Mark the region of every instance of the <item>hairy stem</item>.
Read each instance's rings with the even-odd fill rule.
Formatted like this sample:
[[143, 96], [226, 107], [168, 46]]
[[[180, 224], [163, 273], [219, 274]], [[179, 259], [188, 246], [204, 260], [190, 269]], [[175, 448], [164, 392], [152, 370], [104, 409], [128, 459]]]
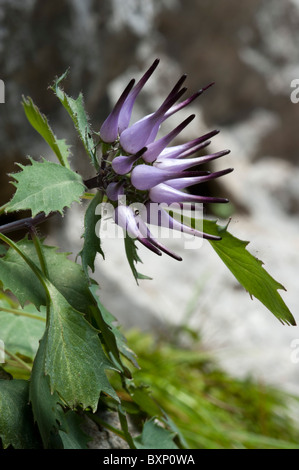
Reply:
[[44, 213], [40, 213], [34, 217], [29, 217], [14, 221], [0, 226], [0, 233], [4, 234], [5, 233], [10, 233], [19, 230], [23, 229], [27, 229], [30, 230], [30, 228], [35, 226], [45, 221], [55, 214], [56, 213], [50, 213], [47, 217]]

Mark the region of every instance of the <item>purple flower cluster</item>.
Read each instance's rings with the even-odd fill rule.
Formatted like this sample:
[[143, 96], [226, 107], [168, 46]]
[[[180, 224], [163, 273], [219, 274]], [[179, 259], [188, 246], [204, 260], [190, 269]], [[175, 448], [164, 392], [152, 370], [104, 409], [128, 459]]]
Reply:
[[[181, 77], [157, 110], [130, 125], [131, 118], [135, 100], [159, 63], [158, 58], [135, 85], [135, 80], [131, 80], [121, 95], [110, 114], [101, 126], [100, 133], [101, 140], [106, 150], [103, 156], [102, 169], [105, 174], [106, 185], [105, 189], [108, 199], [115, 204], [114, 221], [126, 231], [128, 235], [138, 240], [149, 249], [160, 255], [162, 251], [177, 259], [182, 259], [162, 245], [152, 236], [148, 227], [149, 222], [150, 204], [156, 203], [168, 205], [174, 203], [219, 203], [228, 202], [228, 199], [195, 195], [184, 190], [188, 187], [217, 178], [231, 172], [231, 168], [216, 172], [196, 171], [190, 170], [194, 167], [221, 157], [230, 152], [227, 150], [202, 156], [193, 156], [200, 150], [208, 146], [211, 138], [217, 134], [216, 130], [181, 145], [169, 146], [172, 142], [194, 118], [195, 114], [191, 115], [165, 136], [157, 138], [158, 133], [163, 122], [175, 113], [188, 105], [204, 92], [211, 84], [201, 89], [183, 101], [178, 102], [187, 89], [182, 87], [187, 76]], [[161, 208], [157, 224], [208, 239], [218, 239], [220, 238], [199, 231], [179, 222], [165, 210]], [[146, 210], [141, 212], [132, 210], [132, 202], [142, 202]], [[129, 198], [129, 204], [121, 202], [124, 195]]]

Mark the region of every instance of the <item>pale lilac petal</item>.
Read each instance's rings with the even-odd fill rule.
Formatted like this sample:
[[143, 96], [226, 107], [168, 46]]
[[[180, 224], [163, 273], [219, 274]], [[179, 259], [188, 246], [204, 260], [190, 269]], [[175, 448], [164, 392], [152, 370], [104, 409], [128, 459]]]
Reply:
[[176, 172], [180, 170], [185, 170], [192, 167], [208, 162], [221, 157], [230, 153], [229, 149], [212, 154], [188, 159], [180, 159], [170, 158], [162, 159], [154, 163], [154, 166], [158, 168], [170, 171], [174, 171]]
[[116, 201], [123, 195], [124, 195], [124, 187], [122, 182], [110, 182], [106, 189], [106, 194], [109, 200]]
[[209, 144], [210, 143], [208, 140], [219, 133], [219, 130], [214, 130], [198, 138], [183, 144], [166, 148], [164, 149], [158, 157], [157, 160], [163, 160], [167, 158], [177, 158], [177, 157], [181, 158], [181, 155], [186, 156], [185, 152], [190, 149], [195, 149], [192, 153]]
[[130, 207], [119, 204], [115, 209], [113, 217], [116, 224], [123, 228], [130, 237], [134, 239], [138, 239], [141, 243], [156, 254], [160, 256], [162, 255], [159, 249], [153, 245], [151, 243], [140, 231], [137, 223], [135, 215]]
[[114, 158], [111, 165], [113, 169], [117, 174], [124, 175], [130, 172], [131, 171], [134, 164], [142, 155], [146, 150], [147, 149], [145, 146], [144, 148], [140, 150], [140, 151], [133, 155], [127, 156], [121, 155]]
[[223, 170], [205, 175], [190, 177], [184, 177], [165, 181], [165, 183], [173, 188], [178, 189], [183, 189], [188, 187], [194, 185], [209, 181], [225, 175], [230, 173], [234, 170], [232, 168], [228, 168], [230, 169]]
[[121, 134], [129, 125], [131, 117], [134, 104], [137, 97], [140, 92], [154, 71], [157, 67], [159, 63], [159, 59], [156, 59], [151, 66], [131, 91], [128, 96], [124, 104], [121, 109], [119, 117], [118, 126], [119, 134]]
[[220, 240], [221, 237], [208, 234], [191, 227], [180, 222], [174, 218], [164, 209], [162, 204], [159, 205], [158, 212], [154, 206], [155, 213], [154, 217], [152, 216], [151, 203], [148, 203], [140, 214], [140, 218], [141, 217], [149, 224], [167, 228], [192, 235], [202, 238], [213, 240]]
[[141, 216], [136, 216], [136, 220], [140, 231], [144, 238], [148, 239], [151, 244], [153, 245], [158, 249], [162, 251], [171, 257], [179, 261], [182, 261], [182, 258], [178, 255], [163, 245], [155, 238], [153, 236]]
[[138, 238], [141, 234], [138, 228], [133, 211], [127, 206], [120, 204], [115, 209], [113, 218], [114, 218], [115, 223], [121, 227], [128, 233], [130, 237], [134, 238]]
[[184, 91], [183, 89], [164, 101], [157, 111], [143, 118], [136, 122], [131, 126], [123, 131], [120, 136], [120, 143], [123, 149], [128, 153], [136, 153], [143, 147], [154, 140], [157, 134], [165, 113], [174, 102], [178, 100], [181, 95]]
[[154, 186], [155, 186], [172, 178], [179, 178], [184, 174], [180, 171], [177, 172], [161, 170], [153, 166], [143, 164], [139, 164], [132, 170], [131, 177], [131, 182], [136, 189], [141, 190], [147, 190]]
[[212, 197], [198, 195], [194, 195], [183, 192], [175, 189], [165, 183], [161, 183], [154, 187], [149, 190], [149, 197], [151, 201], [160, 203], [164, 203], [169, 204], [177, 202], [188, 202], [211, 203], [227, 203], [228, 199], [224, 198]]
[[143, 160], [149, 163], [154, 162], [162, 151], [194, 118], [196, 116], [193, 114], [186, 119], [172, 131], [165, 136], [154, 142], [147, 145], [147, 149], [142, 156]]
[[182, 102], [172, 107], [165, 113], [164, 118], [165, 119], [166, 119], [175, 113], [187, 106], [192, 102], [205, 91], [213, 85], [214, 85], [214, 82], [211, 83], [205, 87], [199, 90], [191, 96]]
[[135, 82], [135, 80], [131, 80], [114, 107], [112, 111], [102, 125], [100, 129], [100, 133], [101, 139], [105, 142], [109, 143], [113, 142], [117, 139], [118, 135], [118, 121], [120, 112], [125, 101]]

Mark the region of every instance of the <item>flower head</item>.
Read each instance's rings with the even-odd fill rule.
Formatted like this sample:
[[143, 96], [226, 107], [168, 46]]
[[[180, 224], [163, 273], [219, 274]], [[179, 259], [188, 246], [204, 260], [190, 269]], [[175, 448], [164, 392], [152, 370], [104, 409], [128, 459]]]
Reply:
[[[211, 138], [218, 134], [219, 130], [214, 130], [190, 141], [182, 144], [171, 146], [172, 141], [188, 126], [195, 116], [191, 115], [163, 137], [157, 138], [158, 133], [164, 121], [187, 106], [212, 85], [211, 83], [183, 101], [179, 101], [187, 89], [182, 87], [187, 75], [181, 76], [157, 110], [137, 121], [131, 124], [131, 118], [134, 105], [139, 94], [157, 67], [159, 62], [157, 58], [134, 87], [135, 81], [131, 80], [118, 100], [112, 111], [101, 127], [100, 136], [105, 148], [101, 165], [101, 181], [107, 197], [114, 206], [113, 218], [116, 224], [123, 228], [127, 235], [137, 240], [156, 254], [161, 255], [162, 251], [176, 259], [181, 260], [179, 256], [169, 250], [158, 242], [149, 229], [149, 225], [156, 225], [187, 233], [196, 236], [215, 240], [220, 238], [202, 232], [179, 221], [167, 211], [167, 205], [176, 203], [180, 207], [187, 202], [192, 204], [219, 203], [229, 202], [226, 198], [213, 197], [189, 193], [186, 188], [223, 176], [231, 172], [231, 168], [214, 172], [196, 170], [199, 165], [215, 160], [229, 153], [228, 150], [197, 156], [197, 152], [208, 146]], [[151, 205], [160, 204], [158, 215], [154, 221], [151, 217]], [[134, 210], [134, 204], [143, 204], [143, 210]]]

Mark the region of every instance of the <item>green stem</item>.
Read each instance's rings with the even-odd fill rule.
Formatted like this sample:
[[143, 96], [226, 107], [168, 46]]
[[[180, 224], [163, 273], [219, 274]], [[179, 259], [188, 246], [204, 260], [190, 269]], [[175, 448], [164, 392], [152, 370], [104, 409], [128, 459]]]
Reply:
[[90, 200], [94, 198], [95, 194], [93, 193], [86, 193], [88, 192], [84, 193], [82, 197], [80, 198]]
[[26, 312], [22, 310], [11, 308], [0, 307], [0, 311], [2, 311], [14, 314], [39, 320], [45, 322], [45, 318], [42, 317], [37, 315]]
[[5, 348], [5, 354], [6, 354], [19, 364], [21, 367], [31, 372], [32, 368], [25, 362], [17, 356]]
[[124, 440], [126, 441], [125, 434], [124, 432], [112, 426], [103, 420], [98, 416], [90, 412], [87, 412], [88, 417], [94, 421], [97, 424], [109, 430], [120, 437]]
[[125, 438], [131, 449], [136, 449], [133, 439], [130, 433], [128, 428], [128, 424], [126, 416], [122, 409], [120, 405], [118, 407], [118, 413], [120, 422]]
[[41, 244], [38, 236], [37, 235], [35, 227], [32, 227], [30, 230], [32, 238], [35, 248], [40, 264], [41, 269], [44, 275], [48, 278], [49, 278], [49, 274], [47, 265]]
[[9, 203], [6, 203], [0, 207], [0, 214], [2, 214], [5, 210], [8, 204]]

